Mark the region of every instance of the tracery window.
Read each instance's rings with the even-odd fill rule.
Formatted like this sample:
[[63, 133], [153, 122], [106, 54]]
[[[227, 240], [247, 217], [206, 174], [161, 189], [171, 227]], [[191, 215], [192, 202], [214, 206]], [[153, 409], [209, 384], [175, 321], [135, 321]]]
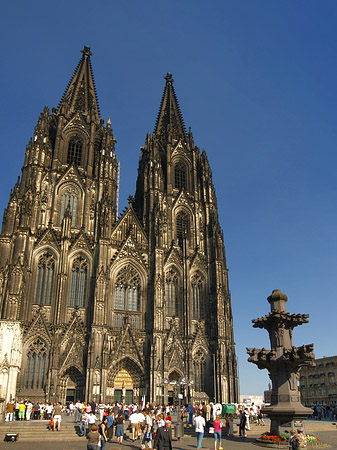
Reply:
[[117, 310], [140, 311], [140, 297], [141, 283], [139, 274], [133, 266], [129, 264], [127, 264], [120, 270], [116, 278], [115, 289], [115, 309]]
[[68, 146], [67, 163], [68, 164], [72, 164], [74, 161], [75, 165], [81, 166], [82, 150], [83, 145], [82, 140], [76, 137], [77, 138], [72, 138], [69, 142]]
[[194, 368], [195, 389], [199, 392], [204, 392], [205, 390], [205, 354], [200, 350], [198, 350], [194, 357], [195, 358], [193, 362]]
[[176, 221], [176, 229], [177, 241], [178, 245], [182, 247], [185, 238], [188, 239], [189, 235], [189, 219], [188, 215], [185, 211], [181, 211], [177, 214]]
[[27, 358], [27, 364], [26, 369], [25, 380], [24, 384], [26, 389], [43, 389], [45, 384], [45, 380], [47, 360], [47, 351], [46, 344], [38, 337], [30, 346], [28, 351]]
[[63, 190], [61, 200], [60, 221], [60, 225], [62, 225], [62, 223], [66, 209], [69, 207], [70, 214], [72, 219], [71, 224], [73, 226], [75, 226], [76, 222], [76, 215], [78, 199], [78, 193], [76, 189], [72, 186], [68, 186]]
[[198, 320], [203, 318], [203, 296], [204, 290], [203, 281], [199, 274], [196, 274], [192, 277], [191, 282], [192, 306], [192, 318]]
[[54, 278], [55, 262], [54, 257], [48, 252], [47, 252], [40, 256], [38, 264], [37, 277], [35, 299], [35, 303], [40, 304], [47, 305], [51, 305], [52, 294]]
[[178, 278], [176, 272], [171, 269], [166, 273], [165, 280], [165, 292], [166, 316], [178, 316]]
[[180, 189], [186, 189], [186, 167], [184, 163], [180, 162], [179, 162], [175, 165], [174, 172], [175, 179], [174, 182], [175, 188]]
[[74, 260], [72, 268], [71, 279], [70, 293], [69, 306], [74, 307], [85, 307], [86, 293], [87, 286], [88, 268], [88, 262], [84, 257], [80, 256]]

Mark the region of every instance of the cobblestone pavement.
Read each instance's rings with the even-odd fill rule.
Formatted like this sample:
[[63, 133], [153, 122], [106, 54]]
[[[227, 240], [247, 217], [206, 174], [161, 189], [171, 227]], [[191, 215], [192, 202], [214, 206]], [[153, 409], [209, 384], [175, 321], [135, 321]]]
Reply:
[[[21, 450], [35, 450], [39, 449], [58, 450], [86, 450], [86, 444], [85, 439], [81, 442], [40, 442], [17, 442], [13, 443], [9, 442], [0, 442], [0, 449]], [[244, 440], [237, 438], [229, 440], [225, 439], [222, 440], [222, 445], [224, 450], [245, 450], [262, 448], [254, 444], [255, 438], [248, 438]], [[193, 437], [184, 437], [182, 440], [173, 442], [173, 450], [189, 450], [196, 449], [196, 439]], [[318, 437], [323, 441], [331, 445], [331, 450], [337, 449], [337, 431], [325, 432], [318, 433]], [[108, 443], [106, 447], [107, 450], [139, 450], [139, 445], [135, 445], [128, 443], [119, 446], [115, 443]], [[203, 449], [208, 450], [213, 450], [213, 438], [207, 438], [209, 437], [203, 439]]]
[[[38, 435], [36, 442], [30, 442], [22, 440], [17, 442], [3, 442], [4, 434], [0, 428], [0, 449], [15, 450], [77, 450], [81, 449], [86, 450], [86, 440], [84, 437], [78, 441], [62, 441], [62, 430], [56, 437], [60, 437], [60, 441], [49, 440], [48, 432], [37, 430]], [[249, 438], [242, 439], [237, 436], [233, 438], [222, 438], [222, 446], [224, 450], [256, 450], [263, 447], [255, 446], [255, 438], [259, 436], [261, 431], [258, 426], [249, 433]], [[192, 430], [186, 430], [186, 434], [182, 439], [173, 441], [173, 450], [196, 450], [196, 437], [187, 433], [193, 433]], [[315, 434], [321, 441], [331, 445], [331, 450], [337, 449], [337, 428], [334, 428], [330, 431], [318, 431]], [[106, 444], [106, 450], [140, 450], [140, 446], [139, 441], [133, 442], [129, 440], [125, 440], [122, 447], [115, 442]], [[203, 440], [203, 450], [214, 450], [214, 438], [208, 435]], [[73, 424], [73, 418], [64, 417], [64, 422]], [[21, 426], [26, 427], [31, 425], [24, 421]]]

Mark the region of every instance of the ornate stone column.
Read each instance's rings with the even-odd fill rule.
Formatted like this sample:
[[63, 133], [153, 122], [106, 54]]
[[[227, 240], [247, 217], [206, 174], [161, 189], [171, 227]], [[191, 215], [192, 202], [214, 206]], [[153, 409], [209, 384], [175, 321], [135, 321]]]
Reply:
[[292, 334], [295, 327], [308, 322], [308, 314], [291, 314], [286, 311], [287, 296], [279, 290], [275, 290], [268, 298], [272, 311], [264, 317], [252, 320], [254, 327], [268, 330], [272, 350], [246, 348], [250, 356], [248, 361], [257, 365], [259, 369], [267, 369], [272, 382], [272, 394], [271, 405], [262, 410], [271, 420], [270, 432], [278, 435], [287, 430], [304, 428], [303, 421], [308, 415], [312, 414], [312, 410], [303, 406], [300, 401], [300, 397], [298, 389], [297, 382], [300, 367], [314, 363], [313, 344], [296, 347], [292, 346]]

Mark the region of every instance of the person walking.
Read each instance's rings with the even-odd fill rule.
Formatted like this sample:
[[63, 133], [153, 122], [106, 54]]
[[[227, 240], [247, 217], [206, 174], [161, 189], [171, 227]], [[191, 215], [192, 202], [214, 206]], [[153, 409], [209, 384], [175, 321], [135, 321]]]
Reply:
[[101, 445], [101, 449], [104, 450], [106, 447], [106, 442], [108, 441], [107, 434], [107, 417], [104, 417], [99, 427], [99, 433], [101, 437], [100, 443]]
[[58, 402], [54, 407], [52, 415], [53, 417], [53, 431], [57, 431], [55, 430], [61, 431], [61, 418], [62, 406], [60, 402]]
[[204, 434], [204, 430], [205, 424], [206, 426], [205, 420], [202, 416], [202, 411], [199, 410], [196, 417], [195, 416], [194, 423], [195, 427], [195, 431], [197, 435], [197, 450], [202, 448], [202, 442]]
[[154, 438], [153, 450], [172, 450], [172, 437], [171, 422], [167, 420], [164, 427], [159, 427], [156, 433], [155, 440]]
[[114, 420], [114, 416], [112, 410], [109, 413], [108, 417], [107, 415], [107, 434], [108, 442], [111, 442], [113, 437], [113, 432]]
[[123, 440], [124, 434], [124, 419], [123, 414], [124, 413], [120, 412], [115, 420], [116, 426], [116, 434], [117, 440], [121, 445]]
[[92, 427], [91, 431], [87, 434], [86, 439], [88, 440], [87, 445], [87, 450], [97, 450], [99, 449], [98, 445], [100, 441], [101, 437], [99, 433], [98, 432], [98, 427], [95, 423]]
[[218, 414], [213, 422], [214, 432], [214, 450], [217, 450], [217, 444], [219, 441], [218, 449], [221, 450], [223, 449], [221, 445], [222, 424], [222, 422], [219, 415]]

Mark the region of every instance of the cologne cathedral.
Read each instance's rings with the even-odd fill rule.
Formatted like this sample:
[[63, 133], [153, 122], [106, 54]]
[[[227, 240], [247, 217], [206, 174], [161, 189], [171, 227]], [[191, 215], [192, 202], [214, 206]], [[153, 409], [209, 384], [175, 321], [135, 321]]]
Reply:
[[25, 152], [22, 173], [10, 194], [8, 205], [4, 213], [0, 238], [0, 401], [27, 399], [34, 401], [124, 401], [128, 403], [142, 398], [162, 404], [175, 401], [179, 392], [188, 401], [204, 401], [237, 402], [238, 385], [230, 294], [223, 236], [218, 217], [216, 193], [212, 181], [212, 172], [205, 152], [195, 146], [191, 130], [186, 131], [174, 88], [172, 75], [168, 72], [153, 134], [148, 133], [140, 152], [135, 194], [128, 199], [128, 205], [120, 216], [117, 210], [119, 178], [119, 164], [115, 151], [116, 142], [109, 118], [105, 124], [100, 114], [92, 69], [90, 47], [84, 47], [81, 58], [57, 108], [43, 110]]

